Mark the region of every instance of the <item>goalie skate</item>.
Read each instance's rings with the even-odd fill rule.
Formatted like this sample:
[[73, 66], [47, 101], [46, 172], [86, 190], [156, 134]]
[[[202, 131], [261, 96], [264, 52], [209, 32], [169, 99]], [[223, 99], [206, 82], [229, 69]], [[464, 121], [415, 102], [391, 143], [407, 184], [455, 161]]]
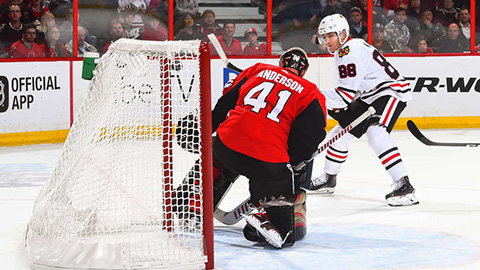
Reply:
[[274, 227], [265, 214], [261, 213], [257, 213], [248, 215], [242, 214], [245, 219], [247, 223], [257, 230], [265, 239], [266, 242], [277, 249], [281, 249], [283, 246], [284, 241], [283, 241], [282, 237], [276, 228]]
[[410, 184], [408, 176], [406, 176], [399, 180], [401, 185], [401, 186], [395, 189], [391, 192], [385, 196], [385, 197], [387, 201], [388, 205], [395, 207], [400, 206], [407, 206], [419, 204], [419, 202], [415, 195], [415, 190], [411, 184]]
[[323, 173], [320, 177], [318, 177], [311, 179], [309, 187], [306, 188], [307, 190], [314, 191], [315, 194], [330, 194], [334, 193], [334, 188], [336, 185], [336, 175], [332, 175]]

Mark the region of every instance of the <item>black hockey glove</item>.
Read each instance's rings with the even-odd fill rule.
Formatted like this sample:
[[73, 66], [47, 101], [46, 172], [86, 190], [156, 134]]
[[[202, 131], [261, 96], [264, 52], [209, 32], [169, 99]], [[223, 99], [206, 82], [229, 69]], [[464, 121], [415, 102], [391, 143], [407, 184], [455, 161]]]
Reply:
[[[368, 104], [359, 99], [355, 99], [345, 108], [337, 110], [328, 110], [328, 114], [334, 119], [337, 120], [342, 128], [346, 127], [366, 111], [368, 110], [369, 106]], [[351, 134], [358, 138], [360, 138], [366, 131], [369, 126], [373, 123], [378, 122], [379, 118], [377, 115], [373, 115], [363, 121], [350, 131]]]

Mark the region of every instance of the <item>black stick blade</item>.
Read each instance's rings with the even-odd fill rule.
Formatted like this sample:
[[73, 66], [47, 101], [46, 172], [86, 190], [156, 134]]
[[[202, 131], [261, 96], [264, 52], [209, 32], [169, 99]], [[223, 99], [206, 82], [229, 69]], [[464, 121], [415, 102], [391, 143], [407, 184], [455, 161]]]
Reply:
[[423, 135], [413, 121], [409, 120], [407, 122], [407, 126], [410, 132], [420, 141], [426, 145], [431, 146], [442, 146], [463, 147], [479, 147], [480, 143], [455, 143], [439, 142], [435, 142], [430, 140]]

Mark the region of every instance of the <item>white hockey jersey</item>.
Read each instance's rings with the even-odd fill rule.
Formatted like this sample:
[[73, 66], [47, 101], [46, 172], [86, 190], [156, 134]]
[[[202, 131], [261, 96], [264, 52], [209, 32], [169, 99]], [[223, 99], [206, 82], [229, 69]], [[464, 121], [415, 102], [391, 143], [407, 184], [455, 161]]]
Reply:
[[387, 60], [383, 55], [372, 46], [361, 39], [356, 38], [354, 39], [349, 39], [340, 49], [335, 52], [335, 59], [337, 78], [337, 87], [333, 89], [326, 89], [322, 91], [326, 98], [326, 105], [328, 109], [344, 108], [356, 97], [360, 98], [368, 104], [370, 104], [378, 98], [386, 95], [395, 97], [402, 101], [406, 102], [412, 98], [409, 84], [399, 72]]

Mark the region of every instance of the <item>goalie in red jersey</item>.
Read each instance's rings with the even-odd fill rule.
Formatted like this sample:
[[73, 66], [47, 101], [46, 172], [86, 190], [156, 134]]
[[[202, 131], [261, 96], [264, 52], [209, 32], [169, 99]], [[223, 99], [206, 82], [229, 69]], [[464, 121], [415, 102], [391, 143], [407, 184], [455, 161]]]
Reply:
[[277, 248], [281, 248], [285, 245], [293, 245], [295, 241], [304, 237], [306, 233], [305, 210], [305, 192], [298, 187], [302, 181], [302, 172], [294, 172], [292, 167], [302, 161], [310, 158], [326, 135], [326, 119], [325, 98], [314, 84], [303, 78], [309, 66], [306, 53], [300, 48], [291, 48], [281, 56], [279, 66], [258, 63], [239, 74], [232, 83], [227, 85], [213, 112], [213, 129], [217, 134], [213, 141], [213, 150], [215, 166], [230, 176], [214, 182], [214, 192], [215, 202], [219, 201], [218, 197], [223, 195], [228, 188], [219, 188], [222, 182], [228, 187], [239, 174], [249, 178], [250, 202], [258, 211], [245, 217], [247, 222], [244, 232], [246, 239], [257, 242], [265, 242]]

